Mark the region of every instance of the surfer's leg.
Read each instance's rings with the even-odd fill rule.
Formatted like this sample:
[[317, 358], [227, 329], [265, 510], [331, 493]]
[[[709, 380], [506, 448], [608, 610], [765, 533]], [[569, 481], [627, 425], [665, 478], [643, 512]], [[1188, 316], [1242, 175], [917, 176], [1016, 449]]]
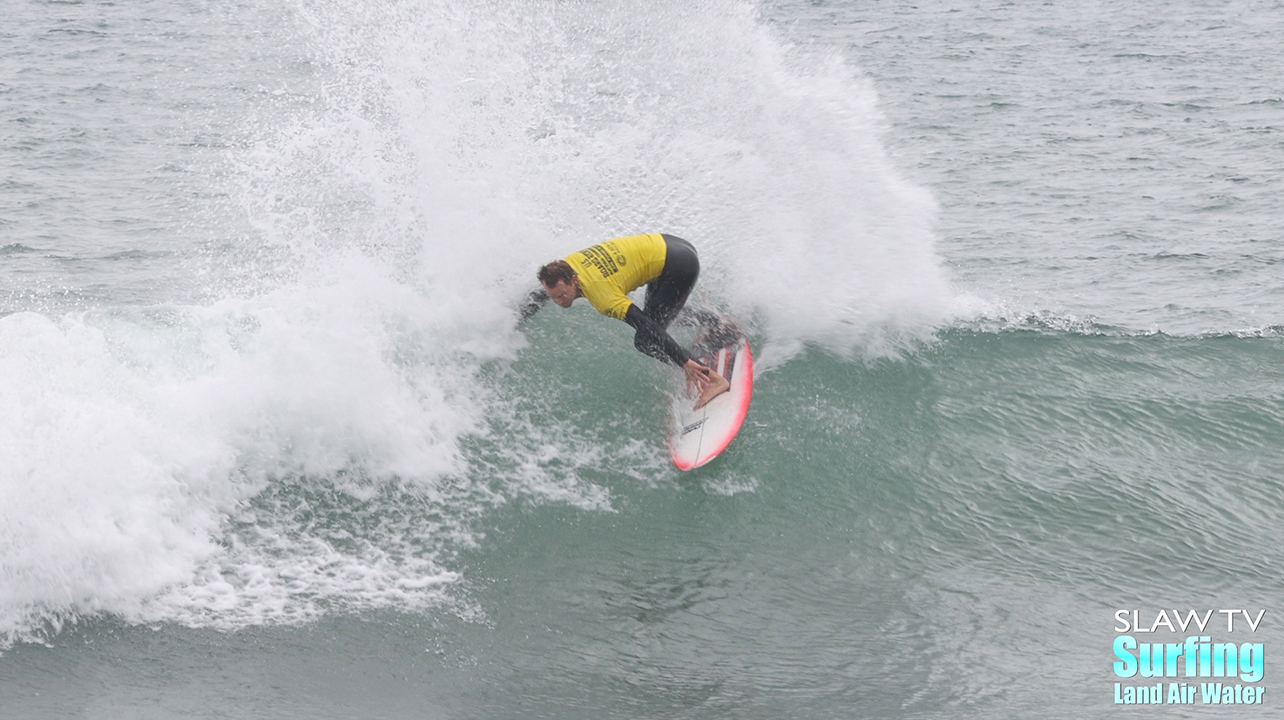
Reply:
[[[694, 247], [684, 239], [669, 235], [663, 235], [667, 245], [665, 265], [659, 276], [646, 286], [646, 295], [642, 312], [666, 330], [684, 306], [699, 274], [699, 261]], [[665, 352], [655, 339], [639, 331], [635, 336], [635, 347], [643, 353], [661, 360], [665, 360]]]
[[725, 322], [718, 314], [704, 307], [693, 307], [687, 306], [681, 311], [674, 320], [674, 324], [680, 327], [713, 328], [721, 325]]
[[700, 266], [696, 251], [689, 241], [670, 235], [663, 235], [667, 247], [665, 265], [659, 276], [647, 286], [643, 311], [663, 327], [667, 328], [683, 308], [699, 276]]

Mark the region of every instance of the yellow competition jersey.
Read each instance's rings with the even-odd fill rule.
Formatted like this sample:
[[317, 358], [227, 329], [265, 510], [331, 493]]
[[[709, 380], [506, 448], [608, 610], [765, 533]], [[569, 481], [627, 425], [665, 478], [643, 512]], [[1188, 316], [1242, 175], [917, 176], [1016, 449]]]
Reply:
[[564, 259], [577, 273], [583, 296], [602, 314], [622, 320], [632, 303], [627, 297], [628, 293], [658, 277], [664, 267], [668, 246], [660, 234], [644, 234], [613, 239], [572, 254]]

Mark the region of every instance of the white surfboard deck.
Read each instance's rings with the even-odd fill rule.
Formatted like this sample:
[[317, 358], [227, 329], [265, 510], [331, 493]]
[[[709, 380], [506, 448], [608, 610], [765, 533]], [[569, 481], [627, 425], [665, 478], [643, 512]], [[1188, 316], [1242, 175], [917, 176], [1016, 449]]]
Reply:
[[741, 337], [697, 360], [721, 374], [730, 382], [730, 390], [715, 397], [698, 410], [693, 407], [698, 395], [689, 388], [680, 391], [672, 406], [672, 424], [669, 434], [669, 445], [673, 462], [679, 469], [688, 470], [700, 467], [717, 457], [732, 442], [743, 423], [752, 397], [753, 383], [753, 358], [747, 340]]

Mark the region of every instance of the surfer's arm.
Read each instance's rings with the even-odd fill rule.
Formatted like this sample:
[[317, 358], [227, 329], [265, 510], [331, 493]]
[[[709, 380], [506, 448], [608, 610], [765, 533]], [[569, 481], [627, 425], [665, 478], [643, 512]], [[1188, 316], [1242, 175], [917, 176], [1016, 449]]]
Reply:
[[526, 320], [538, 311], [550, 299], [546, 291], [542, 289], [538, 289], [530, 292], [524, 301], [519, 307], [520, 317], [521, 320]]
[[644, 343], [660, 349], [665, 359], [672, 364], [681, 367], [685, 366], [692, 358], [686, 349], [676, 342], [669, 333], [649, 316], [644, 313], [634, 304], [630, 304], [622, 320], [635, 329], [640, 335], [635, 344], [640, 345]]
[[638, 336], [635, 340], [635, 345], [648, 354], [654, 354], [645, 348], [658, 348], [661, 353], [654, 356], [670, 362], [684, 370], [689, 382], [701, 392], [695, 403], [695, 408], [701, 408], [714, 397], [730, 388], [728, 380], [712, 369], [695, 360], [682, 346], [678, 344], [666, 330], [634, 305], [630, 304], [623, 320], [637, 331]]

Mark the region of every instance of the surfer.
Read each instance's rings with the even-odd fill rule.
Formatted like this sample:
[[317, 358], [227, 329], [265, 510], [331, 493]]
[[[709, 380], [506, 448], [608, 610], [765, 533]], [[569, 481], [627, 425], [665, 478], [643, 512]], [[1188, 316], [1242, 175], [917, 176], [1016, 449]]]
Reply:
[[[522, 318], [529, 317], [550, 299], [560, 307], [569, 308], [575, 299], [583, 296], [602, 314], [625, 322], [635, 330], [634, 346], [645, 354], [683, 369], [689, 381], [701, 391], [694, 407], [701, 407], [714, 397], [729, 389], [729, 382], [720, 374], [700, 363], [668, 333], [667, 328], [684, 306], [699, 273], [699, 262], [695, 248], [685, 239], [665, 234], [644, 234], [613, 239], [582, 250], [541, 267], [537, 274], [543, 289], [532, 292], [522, 310]], [[644, 285], [646, 289], [645, 305], [641, 310], [627, 297], [628, 293]]]

